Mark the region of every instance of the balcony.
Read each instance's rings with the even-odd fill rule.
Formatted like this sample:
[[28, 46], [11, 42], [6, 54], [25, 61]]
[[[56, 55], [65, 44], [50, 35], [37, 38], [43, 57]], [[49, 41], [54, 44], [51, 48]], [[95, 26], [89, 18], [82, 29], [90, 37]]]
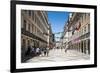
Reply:
[[21, 34], [23, 34], [32, 38], [35, 39], [39, 40], [46, 43], [48, 42], [45, 40], [45, 37], [44, 39], [40, 37], [40, 35], [39, 34], [35, 34], [31, 33], [28, 31], [27, 31], [23, 28], [21, 28]]

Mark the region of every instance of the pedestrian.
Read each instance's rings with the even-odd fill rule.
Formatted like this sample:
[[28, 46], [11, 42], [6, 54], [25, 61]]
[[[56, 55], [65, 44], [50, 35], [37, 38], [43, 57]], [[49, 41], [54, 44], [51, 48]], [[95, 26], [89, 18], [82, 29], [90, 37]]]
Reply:
[[49, 54], [49, 48], [47, 46], [46, 53], [48, 57]]
[[40, 49], [38, 48], [36, 48], [36, 54], [39, 55], [39, 53]]
[[67, 47], [65, 50], [65, 54], [67, 51]]
[[34, 52], [34, 46], [32, 46], [32, 52]]
[[41, 48], [39, 48], [39, 55], [41, 55]]
[[36, 56], [37, 55], [36, 50], [37, 49], [35, 45], [34, 48], [34, 55]]
[[44, 48], [44, 56], [46, 56], [46, 48]]
[[42, 57], [43, 55], [43, 51], [44, 53], [43, 46], [40, 50], [41, 54]]
[[35, 55], [35, 47], [33, 45], [32, 50], [33, 55]]

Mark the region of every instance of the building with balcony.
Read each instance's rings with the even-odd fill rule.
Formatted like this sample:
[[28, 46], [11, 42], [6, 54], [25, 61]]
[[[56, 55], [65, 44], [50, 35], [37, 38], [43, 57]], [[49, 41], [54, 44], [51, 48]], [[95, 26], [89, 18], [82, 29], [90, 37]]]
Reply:
[[21, 49], [22, 51], [20, 52], [25, 53], [26, 50], [27, 52], [28, 46], [29, 46], [37, 48], [42, 48], [47, 47], [47, 45], [49, 42], [49, 36], [45, 34], [49, 34], [49, 28], [48, 19], [47, 12], [43, 11], [39, 11], [27, 10], [21, 10]]
[[66, 45], [68, 44], [68, 49], [74, 49], [81, 52], [86, 54], [90, 54], [90, 14], [88, 13], [75, 13], [77, 12], [73, 13], [75, 12], [71, 13], [70, 18], [69, 16], [69, 21], [68, 21], [66, 26], [65, 24], [65, 28], [67, 28], [66, 31], [67, 32], [63, 32], [67, 34], [64, 34], [64, 36], [67, 35], [68, 36], [68, 40], [66, 40], [67, 44]]

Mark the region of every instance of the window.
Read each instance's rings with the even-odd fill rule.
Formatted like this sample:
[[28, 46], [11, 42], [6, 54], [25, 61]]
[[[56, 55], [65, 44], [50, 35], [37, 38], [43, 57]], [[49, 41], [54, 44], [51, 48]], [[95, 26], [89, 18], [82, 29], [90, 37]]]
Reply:
[[24, 11], [27, 15], [27, 10], [25, 10]]
[[31, 16], [31, 10], [29, 10], [29, 16]]
[[86, 21], [86, 12], [84, 15]]
[[35, 14], [35, 23], [37, 23], [37, 18]]
[[82, 16], [82, 24], [83, 22], [83, 14]]
[[28, 30], [30, 33], [30, 24], [28, 24]]
[[24, 39], [22, 39], [22, 46], [23, 50], [22, 48], [23, 51], [26, 47], [26, 40]]
[[35, 28], [33, 24], [32, 28], [33, 27], [32, 31], [33, 31], [34, 34], [34, 28]]
[[28, 40], [28, 46], [30, 46], [30, 40]]
[[24, 20], [23, 25], [23, 26], [26, 31], [26, 20]]
[[84, 32], [86, 32], [86, 27], [84, 27]]
[[82, 34], [84, 34], [84, 27], [82, 30]]
[[88, 32], [90, 32], [90, 24], [88, 24]]
[[83, 35], [83, 28], [81, 31], [81, 35]]
[[[33, 33], [33, 26], [31, 26], [31, 33]], [[32, 25], [33, 25], [33, 24], [32, 23]]]
[[34, 21], [34, 11], [32, 11], [32, 18]]
[[36, 27], [34, 28], [35, 32], [35, 34], [37, 30]]
[[88, 13], [88, 16], [90, 16], [90, 13]]

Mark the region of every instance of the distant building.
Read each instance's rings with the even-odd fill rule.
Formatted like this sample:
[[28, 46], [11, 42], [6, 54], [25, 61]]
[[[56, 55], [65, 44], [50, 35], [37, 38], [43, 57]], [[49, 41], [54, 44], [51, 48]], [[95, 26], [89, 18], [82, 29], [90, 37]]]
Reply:
[[62, 45], [61, 41], [55, 41], [55, 48], [57, 49], [61, 49], [61, 43]]
[[55, 44], [54, 45], [55, 40], [55, 37], [53, 33], [51, 28], [51, 24], [49, 24], [49, 35], [50, 33], [49, 38], [49, 48], [52, 49], [53, 48]]

